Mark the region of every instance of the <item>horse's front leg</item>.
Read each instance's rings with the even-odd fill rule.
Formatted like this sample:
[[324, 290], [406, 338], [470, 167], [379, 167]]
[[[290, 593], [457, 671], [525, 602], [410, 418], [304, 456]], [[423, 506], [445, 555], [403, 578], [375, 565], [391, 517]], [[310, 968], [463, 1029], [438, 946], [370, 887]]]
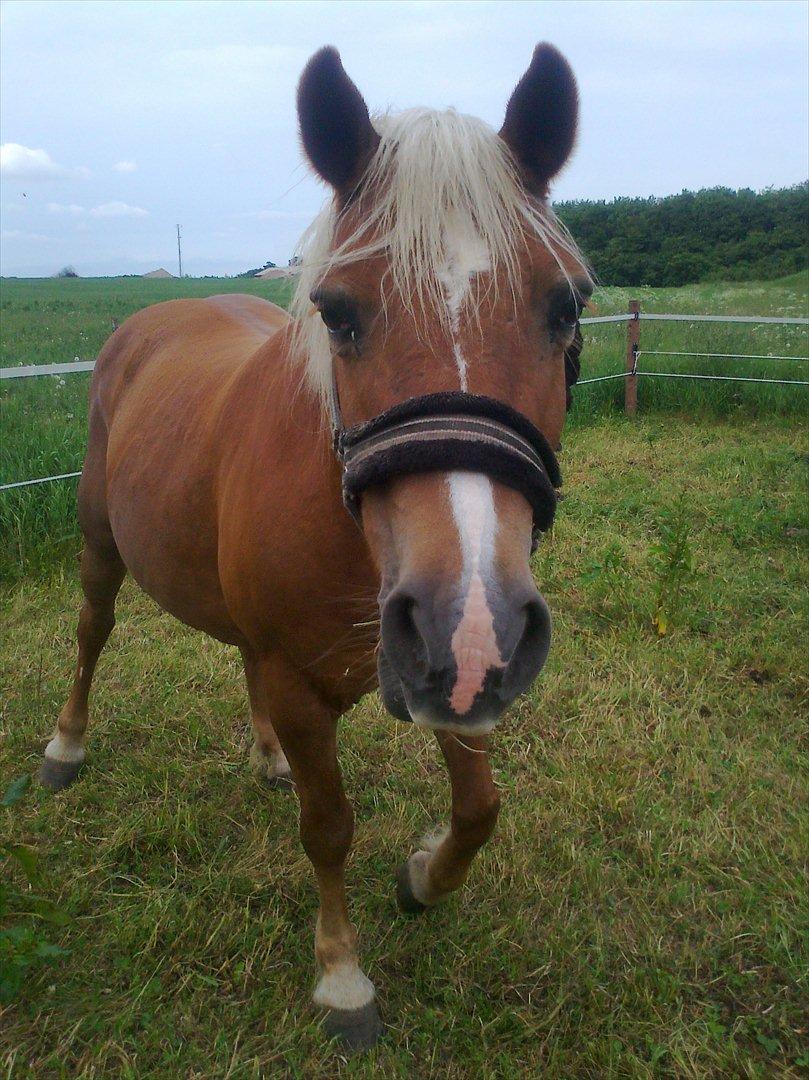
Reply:
[[475, 855], [490, 836], [495, 826], [500, 804], [499, 794], [493, 782], [487, 752], [488, 740], [484, 737], [456, 737], [449, 733], [437, 731], [436, 736], [449, 769], [452, 791], [451, 827], [446, 834], [428, 841], [401, 866], [397, 874], [397, 898], [399, 905], [405, 912], [416, 913], [441, 901], [464, 883]]
[[300, 805], [300, 834], [303, 847], [313, 865], [317, 879], [320, 901], [314, 948], [320, 976], [313, 995], [314, 1003], [325, 1012], [324, 1026], [330, 1035], [338, 1035], [350, 1049], [363, 1049], [372, 1046], [382, 1031], [373, 986], [359, 967], [356, 932], [349, 919], [346, 899], [344, 866], [351, 847], [354, 825], [353, 812], [344, 792], [336, 751], [337, 711], [326, 705], [301, 675], [273, 658], [259, 661], [256, 667], [264, 684], [269, 713], [292, 773]]

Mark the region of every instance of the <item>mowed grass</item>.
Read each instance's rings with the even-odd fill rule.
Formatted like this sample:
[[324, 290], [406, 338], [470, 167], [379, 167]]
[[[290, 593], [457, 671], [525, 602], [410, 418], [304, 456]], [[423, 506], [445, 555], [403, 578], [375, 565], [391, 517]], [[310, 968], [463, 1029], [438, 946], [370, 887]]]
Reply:
[[[497, 835], [476, 864], [468, 885], [444, 907], [413, 920], [396, 913], [392, 872], [422, 833], [447, 816], [448, 786], [431, 738], [386, 717], [374, 695], [342, 721], [341, 760], [358, 819], [349, 886], [365, 969], [376, 984], [388, 1031], [371, 1055], [348, 1062], [321, 1035], [309, 1008], [316, 895], [311, 871], [298, 843], [295, 797], [264, 791], [247, 774], [247, 703], [237, 653], [182, 627], [127, 583], [119, 603], [119, 623], [98, 671], [87, 768], [76, 786], [54, 798], [35, 788], [4, 820], [9, 840], [30, 844], [40, 853], [48, 893], [72, 916], [68, 926], [45, 931], [68, 955], [32, 973], [18, 1001], [0, 1014], [4, 1070], [12, 1077], [720, 1077], [799, 1077], [809, 1061], [806, 859], [809, 851], [806, 706], [807, 436], [788, 418], [699, 422], [680, 417], [603, 418], [569, 433], [564, 456], [567, 492], [554, 531], [536, 554], [536, 575], [555, 615], [555, 645], [545, 671], [531, 694], [511, 709], [493, 737], [492, 762], [504, 805]], [[0, 774], [6, 781], [37, 768], [42, 744], [68, 691], [79, 591], [74, 566], [59, 565], [47, 576], [25, 579], [4, 592], [5, 678]], [[694, 562], [664, 638], [652, 626], [661, 571], [654, 549], [664, 524], [685, 521]]]

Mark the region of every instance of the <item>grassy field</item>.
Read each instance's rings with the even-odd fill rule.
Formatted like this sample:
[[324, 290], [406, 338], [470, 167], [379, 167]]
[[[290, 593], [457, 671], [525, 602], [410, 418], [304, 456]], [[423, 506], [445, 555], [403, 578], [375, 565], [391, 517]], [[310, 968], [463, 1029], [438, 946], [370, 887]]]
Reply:
[[[284, 304], [289, 297], [290, 283], [226, 279], [149, 280], [135, 279], [6, 280], [2, 282], [0, 366], [93, 359], [111, 331], [113, 319], [120, 321], [144, 305], [179, 296], [201, 296], [224, 291], [250, 291]], [[80, 470], [86, 433], [86, 403], [89, 374], [12, 381], [0, 385], [0, 421], [4, 433], [0, 449], [0, 484]], [[45, 569], [75, 546], [75, 480], [0, 494], [0, 578]], [[720, 417], [809, 416], [809, 388], [640, 379], [640, 409], [648, 413], [682, 412], [710, 420]], [[805, 316], [809, 310], [809, 274], [759, 284], [699, 285], [680, 289], [633, 290], [647, 311]], [[642, 325], [642, 348], [809, 356], [809, 336], [805, 328], [739, 325], [648, 323]], [[726, 372], [765, 377], [804, 378], [809, 367], [783, 362], [642, 356], [640, 367], [655, 370]], [[582, 379], [624, 370], [625, 325], [607, 325], [587, 327]], [[622, 379], [578, 389], [569, 425], [588, 425], [594, 417], [622, 410]], [[601, 289], [596, 292], [593, 309], [602, 315], [627, 310], [629, 290]]]
[[[809, 514], [805, 391], [741, 398], [652, 396], [653, 380], [641, 385], [641, 416], [632, 423], [583, 387], [562, 455], [567, 491], [554, 531], [536, 555], [536, 576], [555, 616], [555, 648], [537, 687], [505, 717], [494, 740], [493, 765], [505, 801], [499, 829], [458, 898], [415, 921], [396, 914], [392, 872], [420, 835], [447, 814], [448, 787], [430, 738], [385, 716], [375, 696], [363, 701], [343, 723], [341, 759], [358, 820], [349, 884], [366, 970], [377, 986], [389, 1033], [370, 1057], [345, 1062], [322, 1038], [308, 1009], [316, 896], [309, 867], [297, 843], [295, 798], [265, 791], [248, 777], [246, 701], [237, 654], [178, 625], [127, 583], [119, 601], [119, 625], [99, 668], [87, 768], [75, 787], [55, 798], [32, 787], [15, 806], [0, 809], [6, 843], [27, 845], [40, 858], [38, 893], [59, 909], [56, 923], [19, 913], [32, 906], [21, 870], [8, 861], [2, 871], [18, 900], [5, 924], [33, 940], [24, 985], [0, 1013], [0, 1066], [8, 1077], [575, 1077], [799, 1077], [809, 1068], [807, 859], [809, 828], [806, 648]], [[0, 788], [37, 768], [42, 743], [68, 690], [79, 596], [71, 485], [53, 485], [5, 513], [7, 582], [2, 591], [4, 680], [0, 735]], [[8, 342], [3, 364], [93, 356], [112, 318], [178, 288], [221, 290], [225, 282], [123, 282], [117, 300], [92, 282], [4, 283], [8, 335], [25, 326], [30, 348]], [[5, 390], [4, 479], [79, 466], [86, 380], [77, 377]], [[805, 282], [789, 279], [763, 286], [701, 286], [640, 296], [650, 310], [805, 314]], [[608, 327], [588, 333], [588, 374], [622, 366], [623, 334]], [[748, 331], [724, 350], [804, 353], [800, 341], [756, 333], [766, 344], [752, 350]], [[603, 289], [599, 310], [622, 310], [628, 295]], [[69, 314], [47, 308], [77, 284]], [[42, 941], [66, 951], [54, 957], [34, 955]], [[45, 305], [27, 319], [16, 309], [24, 302]], [[661, 347], [687, 348], [680, 329]]]

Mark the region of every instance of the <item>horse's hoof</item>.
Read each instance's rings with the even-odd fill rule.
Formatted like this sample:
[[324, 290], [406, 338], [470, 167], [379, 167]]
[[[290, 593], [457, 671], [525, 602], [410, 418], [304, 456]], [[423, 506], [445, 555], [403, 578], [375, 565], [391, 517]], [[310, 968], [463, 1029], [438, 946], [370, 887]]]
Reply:
[[83, 761], [73, 762], [59, 761], [46, 756], [43, 760], [38, 776], [39, 781], [43, 787], [52, 792], [57, 792], [69, 786], [77, 777], [83, 765]]
[[370, 1049], [374, 1046], [382, 1033], [383, 1026], [375, 1000], [371, 1000], [366, 1005], [354, 1010], [328, 1009], [323, 1020], [323, 1027], [330, 1038], [338, 1038], [345, 1048], [352, 1053]]
[[294, 784], [291, 775], [267, 775], [259, 778], [263, 786], [269, 789], [287, 791], [294, 790]]
[[426, 910], [426, 905], [417, 899], [413, 891], [410, 879], [410, 871], [407, 861], [399, 866], [396, 872], [396, 899], [400, 910], [404, 913], [413, 915], [421, 913]]
[[[249, 759], [251, 772], [254, 777], [263, 787], [281, 790], [293, 790], [294, 786], [288, 764], [282, 755], [264, 754], [255, 742], [251, 747]], [[280, 770], [276, 773], [276, 767]], [[280, 761], [275, 759], [281, 757]]]

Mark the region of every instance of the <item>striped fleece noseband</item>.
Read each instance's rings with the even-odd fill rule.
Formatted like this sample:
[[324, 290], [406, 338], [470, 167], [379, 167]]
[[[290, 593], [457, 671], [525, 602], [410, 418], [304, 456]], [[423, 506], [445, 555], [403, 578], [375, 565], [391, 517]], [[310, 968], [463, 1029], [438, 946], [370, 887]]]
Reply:
[[556, 506], [555, 488], [562, 484], [556, 456], [542, 433], [523, 415], [504, 403], [485, 396], [453, 391], [409, 398], [368, 421], [344, 429], [337, 406], [335, 410], [335, 447], [343, 468], [343, 501], [354, 518], [359, 521], [361, 495], [370, 486], [384, 483], [394, 477], [422, 472], [461, 470], [479, 472], [522, 493], [533, 509], [534, 529], [543, 532], [551, 526]]

